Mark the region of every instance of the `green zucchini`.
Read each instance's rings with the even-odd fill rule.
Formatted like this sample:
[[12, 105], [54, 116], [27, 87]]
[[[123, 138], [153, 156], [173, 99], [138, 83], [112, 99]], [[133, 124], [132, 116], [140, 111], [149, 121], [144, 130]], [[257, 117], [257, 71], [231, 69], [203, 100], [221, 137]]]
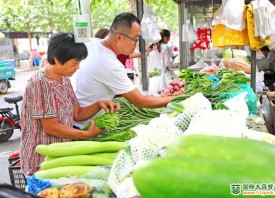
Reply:
[[217, 160], [234, 161], [245, 163], [260, 164], [266, 164], [270, 163], [275, 164], [270, 160], [275, 157], [275, 146], [271, 144], [264, 142], [249, 139], [241, 138], [224, 137], [218, 136], [196, 135], [190, 135], [181, 137], [167, 147], [166, 152], [166, 157], [193, 158], [200, 158]]
[[[247, 163], [247, 164], [236, 162], [188, 158], [170, 158], [157, 158], [139, 166], [134, 170], [133, 175], [134, 184], [143, 198], [203, 198], [222, 198], [235, 197], [231, 194], [230, 187], [231, 184], [266, 184], [270, 183], [273, 184], [275, 180], [275, 172], [273, 164], [253, 164]], [[244, 197], [244, 195], [238, 195], [238, 197]], [[274, 162], [274, 159], [269, 160]]]
[[57, 167], [70, 166], [87, 166], [106, 165], [112, 165], [115, 158], [115, 157], [111, 159], [112, 158], [98, 156], [88, 155], [75, 155], [73, 156], [68, 156], [56, 158], [49, 161], [45, 161], [40, 164], [41, 169], [44, 170]]
[[95, 168], [94, 166], [68, 166], [64, 167], [59, 167], [53, 168], [46, 170], [42, 170], [35, 173], [35, 176], [38, 178], [52, 179], [56, 178], [55, 179], [63, 177], [81, 176], [87, 173]]
[[[58, 157], [76, 155], [83, 155], [95, 153], [112, 152], [116, 152], [127, 146], [127, 144], [123, 142], [110, 141], [108, 142], [101, 142], [89, 141], [89, 143], [82, 143], [74, 145], [70, 144], [74, 142], [68, 142], [60, 143], [65, 145], [63, 146], [41, 145], [36, 146], [36, 152], [37, 152], [42, 155], [47, 156], [54, 157]], [[57, 145], [59, 143], [54, 143]]]

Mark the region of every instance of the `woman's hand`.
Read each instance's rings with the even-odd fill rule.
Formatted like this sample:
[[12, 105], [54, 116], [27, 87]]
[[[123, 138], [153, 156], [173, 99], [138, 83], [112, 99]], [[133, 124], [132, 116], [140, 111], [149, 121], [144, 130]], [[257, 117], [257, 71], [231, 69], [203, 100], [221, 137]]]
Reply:
[[91, 123], [89, 127], [87, 133], [88, 131], [89, 137], [89, 138], [98, 136], [104, 129], [99, 129], [101, 128], [96, 127], [94, 120], [91, 120]]
[[102, 100], [98, 101], [98, 104], [100, 108], [105, 110], [106, 111], [110, 111], [110, 113], [114, 113], [112, 112], [117, 111], [120, 109], [120, 105], [119, 103], [115, 103], [109, 100]]

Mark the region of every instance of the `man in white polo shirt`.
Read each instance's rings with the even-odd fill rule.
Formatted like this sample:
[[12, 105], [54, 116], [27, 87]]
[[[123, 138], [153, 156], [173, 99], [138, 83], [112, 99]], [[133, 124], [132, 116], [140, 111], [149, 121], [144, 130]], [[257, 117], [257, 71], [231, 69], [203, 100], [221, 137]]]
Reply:
[[[82, 61], [79, 69], [76, 75], [76, 86], [75, 93], [81, 106], [85, 106], [99, 100], [109, 100], [113, 99], [115, 95], [120, 95], [138, 107], [152, 107], [150, 108], [166, 106], [171, 101], [173, 97], [155, 97], [142, 95], [132, 82], [128, 77], [124, 66], [117, 58], [117, 54], [122, 54], [129, 55], [133, 53], [135, 49], [141, 33], [141, 28], [139, 19], [134, 15], [130, 13], [121, 13], [116, 16], [110, 28], [109, 34], [103, 39], [92, 39], [92, 41], [86, 44], [88, 51], [88, 57]], [[76, 122], [73, 124], [81, 129], [87, 121]]]

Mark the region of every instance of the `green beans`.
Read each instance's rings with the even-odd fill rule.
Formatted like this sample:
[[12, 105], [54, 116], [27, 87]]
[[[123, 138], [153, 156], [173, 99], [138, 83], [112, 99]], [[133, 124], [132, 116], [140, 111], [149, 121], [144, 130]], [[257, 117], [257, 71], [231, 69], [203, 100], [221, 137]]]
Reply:
[[118, 141], [125, 141], [130, 139], [136, 136], [135, 132], [130, 129], [139, 124], [148, 124], [152, 118], [159, 117], [162, 112], [165, 108], [139, 108], [130, 103], [127, 99], [121, 97], [119, 98], [115, 98], [113, 101], [121, 104], [121, 109], [117, 112], [119, 117], [119, 123], [117, 127], [115, 128], [107, 128], [100, 134], [96, 137], [90, 139], [90, 140], [99, 141], [109, 141], [113, 140]]

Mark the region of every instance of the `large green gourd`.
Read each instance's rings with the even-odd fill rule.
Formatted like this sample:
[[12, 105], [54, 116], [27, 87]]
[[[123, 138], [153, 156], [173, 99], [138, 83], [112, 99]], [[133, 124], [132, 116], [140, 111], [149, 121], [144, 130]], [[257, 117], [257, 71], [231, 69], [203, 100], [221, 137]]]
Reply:
[[[274, 167], [275, 157], [275, 146], [270, 144], [253, 140], [233, 138], [198, 135], [182, 137], [167, 148], [167, 156], [151, 160], [142, 165], [138, 166], [133, 173], [133, 178], [135, 185], [143, 198], [210, 198], [221, 198], [236, 197], [230, 194], [230, 184], [274, 184], [275, 180], [275, 171]], [[238, 195], [237, 197], [243, 197], [243, 195]]]
[[[275, 158], [275, 145], [264, 142], [248, 139], [242, 138], [224, 137], [218, 136], [196, 135], [190, 135], [181, 137], [168, 146], [166, 150], [166, 157], [186, 157], [212, 159], [242, 162], [246, 164], [248, 163], [259, 164], [263, 164], [272, 163], [271, 158]], [[275, 164], [275, 161], [272, 162]]]
[[[164, 158], [157, 158], [137, 168], [133, 173], [133, 177], [135, 185], [143, 198], [221, 198], [236, 197], [230, 194], [230, 184], [244, 184], [248, 183], [257, 184], [264, 184], [269, 183], [273, 184], [275, 180], [275, 171], [273, 166], [269, 165], [261, 165], [246, 164], [234, 162], [225, 162], [213, 160], [199, 159]], [[243, 197], [241, 194], [237, 197]]]

